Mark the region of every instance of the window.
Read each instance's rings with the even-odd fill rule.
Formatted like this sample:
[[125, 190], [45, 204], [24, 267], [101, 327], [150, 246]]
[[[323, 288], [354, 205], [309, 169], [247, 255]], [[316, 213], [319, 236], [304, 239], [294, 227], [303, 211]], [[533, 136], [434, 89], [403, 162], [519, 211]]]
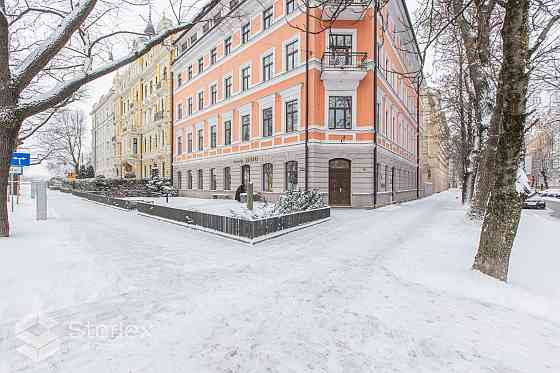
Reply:
[[271, 163], [267, 163], [263, 165], [263, 191], [268, 192], [272, 192], [273, 184], [273, 166]]
[[198, 189], [202, 190], [203, 188], [203, 171], [202, 169], [198, 169], [198, 173], [197, 184]]
[[192, 171], [190, 170], [188, 171], [187, 172], [187, 187], [188, 189], [192, 189], [193, 187], [193, 178]]
[[199, 129], [198, 132], [198, 151], [202, 151], [203, 149], [204, 143], [203, 145], [204, 138], [203, 133], [203, 129]]
[[231, 143], [231, 122], [232, 121], [228, 120], [224, 122], [224, 144], [226, 145], [230, 145]]
[[217, 50], [215, 47], [211, 49], [210, 56], [210, 64], [213, 65], [216, 63], [217, 59]]
[[138, 142], [137, 138], [133, 138], [133, 153], [136, 154], [138, 153]]
[[223, 174], [224, 180], [224, 190], [230, 190], [231, 188], [231, 171], [230, 167], [225, 167], [223, 172], [225, 173]]
[[204, 23], [203, 28], [203, 33], [205, 33], [209, 31], [210, 26], [210, 22], [208, 21]]
[[286, 182], [285, 189], [289, 191], [297, 190], [298, 182], [298, 165], [296, 161], [290, 161], [286, 163], [286, 173], [285, 178]]
[[189, 97], [187, 100], [188, 111], [188, 115], [191, 116], [193, 112], [193, 101], [192, 97]]
[[230, 37], [227, 37], [224, 41], [224, 55], [227, 56], [231, 53], [232, 39], [231, 35]]
[[244, 44], [248, 42], [250, 34], [250, 23], [247, 23], [243, 25], [241, 31], [242, 44]]
[[288, 15], [294, 12], [295, 8], [295, 0], [286, 0], [286, 14]]
[[216, 146], [216, 126], [214, 125], [210, 127], [210, 146], [211, 148], [215, 148]]
[[217, 182], [216, 177], [215, 168], [211, 168], [213, 169], [210, 169], [210, 189], [212, 190], [216, 190], [217, 186]]
[[230, 0], [229, 5], [230, 10], [234, 9], [235, 8], [236, 8], [239, 3], [239, 1], [237, 0]]
[[218, 85], [214, 84], [210, 87], [210, 103], [213, 105], [217, 103], [217, 86]]
[[180, 73], [178, 73], [177, 78], [177, 87], [181, 87], [182, 83], [182, 74]]
[[182, 188], [182, 172], [180, 171], [177, 172], [176, 181], [176, 188], [179, 190], [183, 189]]
[[177, 138], [177, 155], [181, 155], [183, 151], [183, 147], [182, 138], [183, 137], [179, 136]]
[[267, 137], [272, 136], [273, 128], [273, 113], [272, 108], [267, 108], [262, 111], [262, 135], [263, 137]]
[[204, 62], [203, 57], [200, 57], [198, 60], [198, 72], [199, 74], [203, 72], [204, 68]]
[[265, 30], [270, 28], [272, 23], [273, 12], [273, 8], [272, 6], [263, 11], [263, 29]]
[[224, 79], [224, 93], [225, 99], [227, 99], [231, 98], [232, 92], [232, 78], [233, 77], [229, 76]]
[[193, 76], [193, 67], [194, 66], [190, 65], [189, 64], [187, 72], [188, 76], [188, 80], [191, 80]]
[[352, 126], [352, 96], [329, 96], [329, 108], [328, 121], [330, 129], [350, 129]]
[[180, 120], [182, 119], [183, 115], [183, 107], [181, 103], [180, 102], [177, 106], [177, 119]]
[[273, 55], [272, 53], [263, 57], [262, 63], [263, 69], [262, 81], [268, 81], [272, 78], [273, 74]]
[[248, 66], [241, 69], [243, 70], [241, 72], [242, 76], [242, 91], [245, 91], [249, 89], [250, 77], [250, 66]]
[[297, 125], [298, 113], [298, 109], [297, 105], [299, 100], [295, 99], [297, 100], [292, 100], [285, 103], [285, 118], [286, 122], [285, 124], [286, 132], [291, 132], [296, 130]]
[[298, 55], [298, 42], [299, 41], [295, 40], [290, 42], [285, 46], [286, 66], [286, 71], [288, 71], [292, 70], [296, 67]]
[[249, 141], [250, 139], [250, 116], [248, 115], [243, 115], [241, 119], [241, 121], [242, 141]]
[[248, 186], [251, 181], [250, 174], [250, 166], [248, 165], [243, 165], [241, 169], [241, 177], [242, 183], [246, 191]]
[[194, 45], [192, 44], [196, 43], [197, 39], [197, 33], [195, 33], [191, 35], [190, 40], [191, 45]]
[[193, 138], [192, 133], [188, 133], [187, 138], [187, 151], [188, 153], [192, 153], [193, 149]]
[[198, 93], [198, 110], [203, 110], [204, 106], [204, 92], [202, 91]]

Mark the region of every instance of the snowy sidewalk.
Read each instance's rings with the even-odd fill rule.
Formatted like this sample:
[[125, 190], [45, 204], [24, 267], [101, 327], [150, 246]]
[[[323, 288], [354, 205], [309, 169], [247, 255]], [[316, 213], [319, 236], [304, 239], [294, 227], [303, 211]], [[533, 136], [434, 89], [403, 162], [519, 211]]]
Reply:
[[[560, 271], [556, 270], [560, 257], [556, 238], [560, 221], [545, 211], [525, 211], [513, 254], [510, 284], [501, 284], [470, 270], [479, 227], [464, 220], [464, 214], [453, 193], [445, 193], [420, 201], [374, 210], [336, 210], [329, 222], [252, 247], [103, 206], [57, 192], [50, 192], [50, 221], [35, 223], [29, 201], [14, 214], [14, 236], [0, 242], [0, 372], [185, 372], [560, 372]], [[59, 323], [62, 351], [37, 365], [18, 353], [12, 329], [17, 320], [39, 308]], [[68, 333], [69, 326], [128, 326], [139, 333], [97, 336]]]

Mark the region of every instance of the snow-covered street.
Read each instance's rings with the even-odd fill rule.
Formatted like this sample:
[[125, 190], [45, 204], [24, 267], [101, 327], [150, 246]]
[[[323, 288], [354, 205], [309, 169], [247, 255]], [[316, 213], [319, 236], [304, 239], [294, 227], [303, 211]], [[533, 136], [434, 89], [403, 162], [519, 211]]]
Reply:
[[[557, 242], [560, 220], [546, 211], [524, 211], [512, 258], [509, 283], [503, 284], [470, 270], [480, 228], [467, 220], [454, 192], [447, 192], [419, 201], [373, 210], [334, 210], [331, 221], [252, 246], [100, 205], [65, 194], [49, 191], [49, 221], [34, 222], [33, 201], [26, 199], [13, 216], [13, 237], [0, 241], [0, 372], [160, 372], [501, 372], [560, 372], [560, 253]], [[37, 364], [15, 351], [20, 344], [13, 334], [14, 323], [39, 309], [57, 322], [62, 350]], [[72, 326], [116, 327], [118, 333], [73, 333]]]

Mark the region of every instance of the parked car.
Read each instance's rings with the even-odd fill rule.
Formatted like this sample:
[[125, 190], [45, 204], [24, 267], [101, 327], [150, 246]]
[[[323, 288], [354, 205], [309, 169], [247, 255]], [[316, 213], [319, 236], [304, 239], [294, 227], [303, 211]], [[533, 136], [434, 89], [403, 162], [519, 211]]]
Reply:
[[546, 202], [537, 194], [535, 193], [531, 195], [524, 201], [523, 206], [524, 209], [545, 209], [546, 207]]
[[556, 198], [560, 199], [560, 189], [548, 189], [539, 193], [541, 196], [546, 197], [552, 198]]

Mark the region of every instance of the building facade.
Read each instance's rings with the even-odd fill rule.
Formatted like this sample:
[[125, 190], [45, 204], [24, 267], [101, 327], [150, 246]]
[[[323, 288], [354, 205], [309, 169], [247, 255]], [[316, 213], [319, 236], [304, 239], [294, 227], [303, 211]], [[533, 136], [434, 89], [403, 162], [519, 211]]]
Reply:
[[556, 188], [560, 188], [560, 127], [557, 123], [556, 115], [548, 116], [541, 125], [537, 126], [527, 138], [525, 161], [525, 169], [531, 186], [538, 189]]
[[[210, 3], [201, 14], [206, 22], [199, 22], [176, 40], [177, 58], [173, 64], [174, 82], [174, 181], [182, 195], [204, 197], [233, 194], [239, 186], [253, 182], [254, 190], [270, 201], [286, 190], [320, 190], [331, 205], [369, 207], [415, 198], [423, 192], [419, 172], [419, 137], [417, 91], [409, 76], [421, 70], [418, 49], [404, 1], [390, 2], [377, 16], [377, 31], [370, 2], [353, 2], [340, 11], [326, 5], [324, 9], [311, 9], [308, 70], [306, 66], [305, 14], [295, 0], [233, 1], [227, 5], [217, 2]], [[379, 62], [375, 71], [374, 53]], [[334, 10], [336, 19], [330, 16]]]
[[90, 114], [92, 125], [92, 156], [91, 162], [97, 176], [102, 175], [106, 177], [116, 177], [115, 159], [116, 151], [116, 134], [114, 108], [114, 96], [112, 90], [103, 95], [93, 107]]
[[446, 118], [441, 106], [441, 96], [437, 91], [428, 88], [423, 90], [421, 95], [424, 130], [422, 133], [422, 161], [423, 165], [422, 170], [426, 193], [438, 193], [448, 189], [450, 182], [449, 171], [450, 173], [449, 153], [447, 143], [449, 136], [449, 131]]
[[[171, 66], [174, 48], [171, 37], [163, 43], [155, 47], [148, 53], [117, 73], [113, 81], [116, 142], [116, 155], [117, 163], [115, 167], [116, 177], [135, 178], [140, 179], [154, 176], [171, 177], [172, 121], [172, 89]], [[144, 43], [150, 36], [163, 31], [172, 26], [171, 21], [163, 16], [158, 25], [157, 30], [149, 22], [145, 32], [148, 36], [137, 39], [135, 43]]]

